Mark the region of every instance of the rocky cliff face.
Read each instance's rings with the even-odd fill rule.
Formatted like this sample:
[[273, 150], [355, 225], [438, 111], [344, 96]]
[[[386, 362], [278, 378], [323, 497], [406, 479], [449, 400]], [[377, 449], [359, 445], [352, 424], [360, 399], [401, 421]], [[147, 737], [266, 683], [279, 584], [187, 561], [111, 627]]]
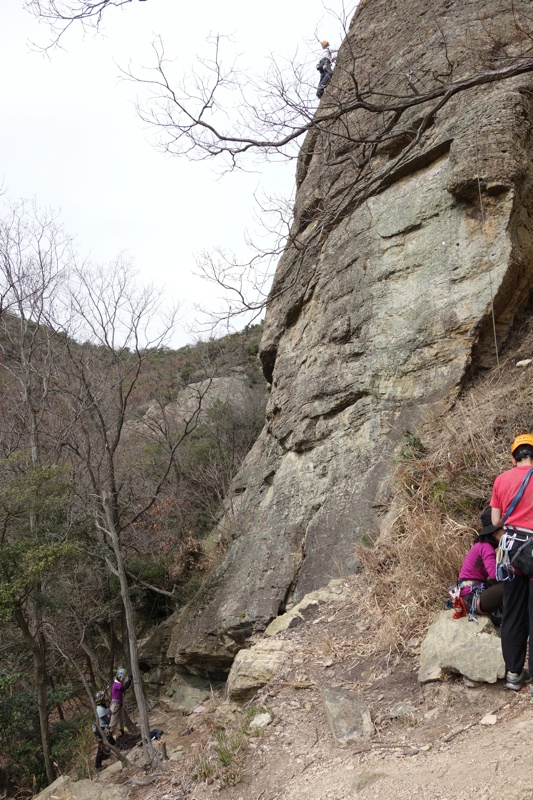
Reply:
[[[358, 9], [316, 118], [325, 120], [307, 136], [298, 162], [298, 189], [292, 238], [279, 264], [270, 298], [261, 349], [263, 368], [271, 386], [266, 426], [235, 481], [233, 543], [221, 565], [174, 628], [169, 655], [190, 670], [224, 671], [249, 637], [305, 593], [356, 567], [352, 555], [354, 540], [377, 531], [389, 500], [388, 482], [396, 447], [407, 429], [414, 434], [431, 424], [438, 433], [438, 420], [451, 407], [472, 370], [491, 364], [495, 358], [494, 329], [500, 346], [530, 294], [533, 280], [531, 131], [533, 82], [528, 73], [443, 95], [442, 86], [527, 62], [530, 3], [494, 0], [466, 4], [463, 0], [368, 0]], [[434, 99], [418, 102], [429, 91]]]

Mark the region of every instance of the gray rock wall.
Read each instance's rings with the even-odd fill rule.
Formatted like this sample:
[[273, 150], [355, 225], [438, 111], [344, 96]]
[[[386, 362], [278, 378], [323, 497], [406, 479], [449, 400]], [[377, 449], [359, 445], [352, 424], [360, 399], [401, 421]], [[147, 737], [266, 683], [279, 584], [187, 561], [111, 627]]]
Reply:
[[[358, 111], [309, 135], [300, 154], [293, 238], [279, 264], [271, 293], [261, 349], [264, 370], [271, 387], [266, 426], [235, 481], [233, 544], [220, 566], [174, 628], [168, 655], [192, 670], [224, 671], [240, 648], [290, 603], [335, 577], [354, 570], [353, 544], [361, 535], [376, 533], [389, 499], [388, 482], [396, 448], [406, 430], [416, 434], [429, 422], [438, 429], [438, 420], [450, 408], [470, 372], [493, 362], [492, 302], [499, 341], [505, 340], [518, 309], [528, 300], [532, 284], [531, 78], [526, 75], [460, 92], [439, 109], [413, 107], [374, 148], [356, 141], [378, 135], [384, 116]], [[467, 4], [462, 0], [412, 0], [395, 3], [388, 0], [369, 0], [360, 7], [340, 52], [336, 71], [318, 113], [324, 113], [349, 97], [354, 75], [371, 102], [383, 97], [377, 92], [407, 96], [507, 63], [527, 45], [514, 23], [510, 3], [493, 0]], [[425, 129], [415, 147], [411, 144], [422, 119]], [[529, 5], [519, 1], [514, 8], [519, 12]]]

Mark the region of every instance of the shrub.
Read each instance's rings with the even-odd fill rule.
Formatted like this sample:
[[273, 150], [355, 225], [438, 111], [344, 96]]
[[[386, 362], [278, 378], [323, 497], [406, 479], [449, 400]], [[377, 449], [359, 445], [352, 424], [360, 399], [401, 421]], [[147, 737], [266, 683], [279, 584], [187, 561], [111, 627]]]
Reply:
[[456, 580], [463, 559], [480, 527], [480, 512], [488, 505], [495, 476], [511, 466], [509, 446], [516, 434], [533, 430], [533, 399], [530, 368], [516, 369], [515, 362], [533, 350], [533, 322], [517, 331], [498, 367], [475, 379], [445, 418], [436, 419], [416, 436], [407, 431], [398, 449], [392, 483], [391, 520], [371, 545], [360, 543], [356, 548], [356, 555], [369, 588], [367, 601], [372, 614], [379, 613], [381, 645], [400, 649], [404, 642], [425, 630], [435, 609], [443, 606], [447, 586]]

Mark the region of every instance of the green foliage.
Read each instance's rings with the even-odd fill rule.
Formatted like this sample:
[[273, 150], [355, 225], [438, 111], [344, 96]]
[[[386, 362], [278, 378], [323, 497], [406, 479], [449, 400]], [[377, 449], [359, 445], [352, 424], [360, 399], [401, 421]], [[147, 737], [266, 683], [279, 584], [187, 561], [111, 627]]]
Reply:
[[[171, 598], [149, 588], [137, 585], [130, 594], [135, 605], [138, 616], [146, 625], [154, 625], [168, 617], [173, 610], [173, 604]], [[167, 588], [170, 584], [166, 561], [162, 558], [152, 562], [138, 558], [128, 561], [128, 570], [135, 578], [159, 588]]]
[[418, 458], [423, 456], [426, 451], [421, 439], [413, 434], [407, 429], [403, 432], [403, 439], [398, 451], [397, 460], [402, 461], [407, 461]]
[[180, 588], [181, 590], [179, 596], [180, 604], [184, 605], [192, 599], [200, 589], [203, 583], [204, 577], [204, 573], [197, 570], [198, 571], [189, 571], [183, 584]]
[[193, 772], [193, 776], [195, 780], [202, 781], [208, 783], [210, 783], [215, 773], [215, 768], [211, 759], [207, 756], [199, 756], [197, 760], [195, 768]]
[[229, 334], [219, 339], [211, 339], [205, 342], [200, 341], [194, 346], [188, 345], [175, 352], [175, 360], [181, 380], [186, 383], [199, 381], [213, 373], [214, 366], [218, 375], [223, 374], [236, 367], [244, 369], [246, 375], [252, 384], [264, 382], [258, 357], [259, 345], [263, 328], [261, 324], [251, 326], [240, 332]]
[[[6, 759], [4, 767], [7, 775], [17, 784], [30, 788], [35, 780], [37, 787], [44, 787], [46, 783], [46, 774], [43, 761], [36, 694], [21, 684], [19, 675], [0, 675], [0, 751]], [[78, 718], [68, 721], [58, 721], [51, 726], [51, 736], [53, 757], [62, 772], [71, 765], [73, 745], [84, 721]], [[49, 711], [57, 704], [71, 698], [74, 688], [70, 683], [56, 687], [49, 695]]]
[[40, 516], [40, 526], [48, 526], [64, 519], [64, 512], [69, 490], [69, 484], [64, 470], [57, 466], [43, 466], [32, 464], [28, 464], [24, 453], [19, 453], [3, 460], [0, 464], [0, 475], [3, 480], [3, 487], [0, 496], [0, 502], [5, 511], [17, 516], [35, 513]]
[[62, 774], [73, 766], [80, 737], [86, 722], [82, 717], [77, 717], [69, 720], [62, 720], [54, 724], [51, 729], [51, 737], [52, 755], [53, 759], [58, 766]]
[[[19, 430], [16, 426], [20, 390], [8, 370], [0, 370], [0, 397], [6, 420], [4, 431], [15, 431], [2, 452], [13, 454], [0, 459], [0, 624], [5, 623], [4, 649], [0, 664], [0, 723], [9, 717], [0, 749], [18, 783], [28, 786], [45, 784], [36, 696], [26, 682], [36, 651], [28, 645], [35, 633], [35, 619], [41, 617], [46, 635], [58, 636], [66, 650], [74, 649], [72, 638], [82, 624], [87, 641], [105, 669], [111, 658], [122, 657], [122, 606], [118, 581], [106, 569], [107, 539], [94, 527], [94, 479], [98, 485], [108, 468], [105, 448], [98, 439], [98, 427], [86, 404], [80, 401], [79, 417], [70, 416], [80, 375], [70, 369], [66, 349], [89, 376], [104, 376], [96, 387], [106, 415], [106, 430], [113, 430], [117, 384], [125, 395], [131, 389], [123, 436], [116, 452], [117, 513], [121, 522], [147, 506], [149, 510], [120, 532], [140, 635], [194, 595], [220, 547], [207, 556], [203, 543], [219, 517], [222, 497], [264, 422], [264, 383], [257, 357], [261, 328], [173, 351], [161, 347], [139, 354], [125, 348], [118, 350], [102, 345], [76, 343], [44, 332], [42, 359], [58, 345], [57, 361], [42, 364], [59, 368], [58, 375], [39, 373], [40, 362], [35, 361], [35, 380], [50, 379], [49, 405], [33, 418], [25, 404]], [[197, 429], [180, 445], [175, 465], [155, 503], [150, 506], [152, 488], [160, 481], [168, 453], [168, 442], [154, 430], [148, 433], [142, 419], [148, 406], [164, 408], [191, 382], [237, 372], [257, 388], [246, 408], [230, 403], [205, 401]], [[78, 743], [79, 721], [58, 722], [54, 711], [50, 714], [53, 758], [63, 770], [68, 768], [69, 753], [82, 750]], [[64, 666], [52, 646], [35, 638], [33, 642], [44, 657], [40, 669], [53, 680], [47, 686], [49, 707], [64, 701], [73, 687], [61, 685]], [[168, 413], [169, 442], [182, 424]], [[63, 409], [71, 425], [67, 435], [59, 423]], [[67, 469], [45, 461], [67, 457]], [[176, 591], [170, 598], [145, 585]], [[221, 741], [221, 758], [235, 746]], [[17, 358], [17, 347], [3, 357]], [[36, 421], [38, 431], [29, 428]]]
[[3, 484], [0, 493], [0, 525], [4, 532], [0, 545], [0, 622], [8, 620], [17, 608], [26, 602], [31, 593], [39, 589], [46, 576], [52, 573], [58, 562], [76, 553], [76, 545], [68, 539], [69, 524], [68, 509], [69, 485], [63, 470], [56, 467], [26, 466], [23, 453], [0, 461], [0, 478]]
[[215, 747], [215, 752], [219, 760], [223, 767], [228, 768], [232, 764], [233, 760], [247, 745], [247, 738], [243, 731], [238, 731], [230, 735], [224, 731], [217, 732], [217, 744]]

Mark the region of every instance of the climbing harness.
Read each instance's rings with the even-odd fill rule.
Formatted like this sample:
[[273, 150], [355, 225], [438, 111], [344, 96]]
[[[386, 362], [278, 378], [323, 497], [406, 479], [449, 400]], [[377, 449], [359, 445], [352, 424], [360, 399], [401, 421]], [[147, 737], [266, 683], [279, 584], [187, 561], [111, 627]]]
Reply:
[[497, 554], [496, 577], [498, 581], [513, 580], [515, 576], [517, 567], [524, 575], [533, 576], [533, 530], [514, 526], [504, 525], [505, 532], [501, 539]]
[[[450, 586], [447, 590], [452, 599], [451, 607], [454, 609], [453, 619], [458, 619], [464, 616], [468, 616], [468, 620], [477, 622], [476, 615], [478, 611], [478, 601], [480, 594], [488, 588], [488, 584], [483, 581], [468, 579], [461, 579]], [[465, 588], [470, 588], [470, 593], [461, 596], [461, 591]]]

